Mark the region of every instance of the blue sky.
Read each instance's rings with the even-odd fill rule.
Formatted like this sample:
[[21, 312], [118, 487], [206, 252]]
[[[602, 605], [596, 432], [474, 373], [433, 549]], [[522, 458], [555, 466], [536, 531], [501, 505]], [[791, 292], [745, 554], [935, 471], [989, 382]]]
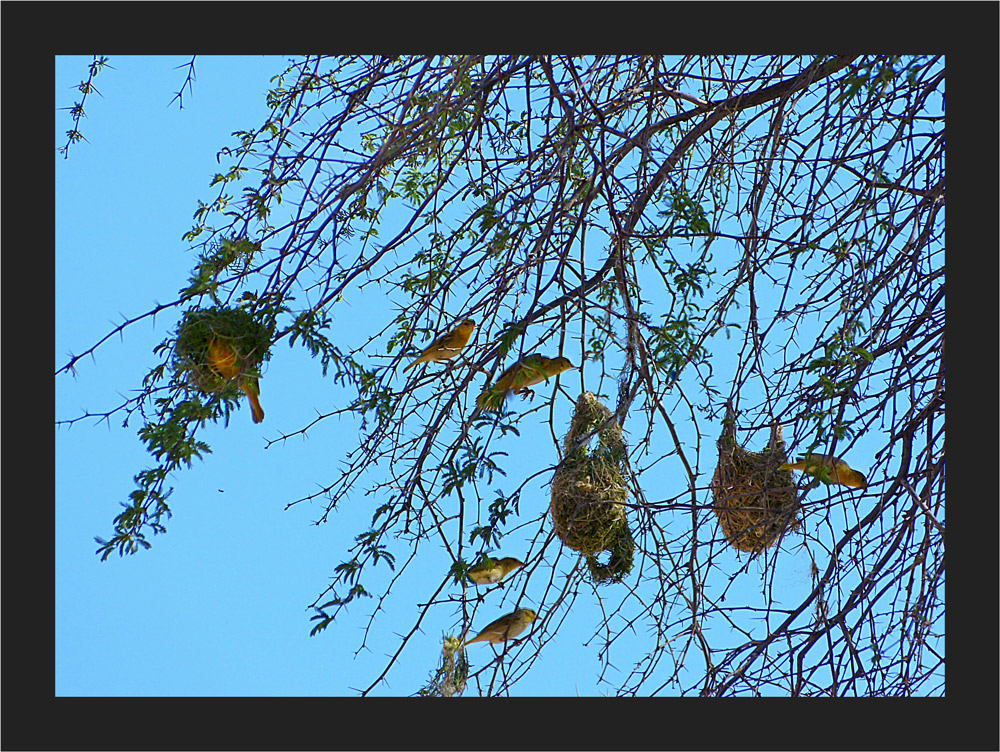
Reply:
[[[261, 441], [275, 423], [312, 417], [311, 405], [279, 390], [276, 375], [310, 367], [300, 354], [285, 352], [271, 367], [261, 397], [271, 419], [258, 429], [241, 410], [227, 429], [215, 426], [206, 434], [214, 454], [175, 478], [176, 514], [147, 555], [98, 561], [92, 536], [109, 534], [111, 521], [133, 486], [132, 475], [151, 463], [135, 433], [141, 422], [122, 430], [120, 416], [95, 427], [92, 420], [56, 432], [57, 484], [57, 695], [323, 695], [345, 690], [346, 664], [330, 660], [335, 640], [310, 639], [306, 607], [331, 565], [329, 529], [310, 527], [308, 511], [282, 511], [291, 494], [309, 490], [309, 479], [286, 466], [289, 455], [304, 468], [330, 459], [330, 446], [302, 440], [264, 452]], [[171, 300], [186, 280], [195, 256], [181, 242], [199, 198], [209, 198], [208, 181], [217, 169], [215, 154], [234, 131], [261, 120], [267, 112], [262, 95], [282, 59], [205, 57], [198, 60], [198, 79], [182, 110], [168, 104], [183, 81], [182, 57], [116, 57], [96, 82], [104, 97], [91, 97], [83, 130], [88, 141], [72, 147], [69, 160], [57, 162], [56, 362], [96, 341], [116, 322], [149, 309], [151, 300]], [[77, 379], [57, 379], [56, 412], [60, 418], [118, 405], [155, 362], [150, 351], [177, 321], [174, 312], [131, 329], [123, 341], [115, 337], [79, 365]], [[57, 59], [57, 106], [76, 102], [72, 87], [84, 76], [88, 58], [70, 57]], [[56, 126], [56, 145], [62, 145], [69, 118], [61, 112]]]
[[[324, 509], [318, 504], [286, 505], [330, 482], [333, 468], [356, 441], [356, 426], [346, 419], [323, 421], [305, 436], [266, 445], [344, 403], [346, 396], [303, 351], [279, 344], [260, 384], [266, 422], [254, 426], [244, 405], [227, 426], [210, 426], [202, 436], [213, 453], [173, 477], [172, 517], [150, 551], [100, 562], [93, 537], [106, 536], [137, 471], [153, 464], [136, 435], [139, 415], [123, 430], [120, 412], [103, 422], [94, 416], [56, 430], [56, 694], [62, 696], [320, 696], [357, 694], [379, 675], [399, 643], [395, 633], [407, 632], [451, 561], [430, 544], [372, 620], [370, 600], [353, 606], [326, 632], [311, 638], [308, 606], [325, 585], [355, 535], [368, 527], [372, 503], [360, 496], [336, 509], [327, 525], [312, 525]], [[264, 95], [270, 79], [284, 68], [284, 58], [203, 56], [197, 59], [197, 78], [181, 109], [170, 101], [185, 79], [185, 57], [115, 57], [95, 81], [103, 96], [90, 96], [81, 128], [86, 138], [56, 163], [56, 367], [88, 348], [119, 323], [176, 298], [197, 258], [180, 236], [191, 227], [197, 200], [211, 200], [210, 178], [220, 169], [215, 156], [237, 130], [255, 128], [267, 117]], [[608, 687], [597, 682], [602, 668], [592, 637], [602, 612], [621, 599], [606, 589], [603, 604], [583, 586], [559, 632], [514, 691], [519, 695], [601, 695], [622, 681], [653, 636], [641, 627], [614, 646]], [[157, 360], [151, 351], [177, 323], [178, 310], [127, 327], [77, 364], [77, 375], [56, 377], [56, 417], [61, 420], [110, 411], [130, 396]], [[735, 574], [725, 605], [760, 604], [768, 597], [791, 608], [811, 589], [808, 554], [790, 546], [775, 573], [721, 549], [715, 583], [724, 588]], [[454, 633], [460, 624], [452, 610], [436, 609], [373, 695], [409, 695], [421, 688], [436, 665], [442, 632]], [[369, 291], [333, 309], [338, 343], [359, 346], [368, 331], [358, 322], [378, 321], [388, 308]], [[540, 411], [521, 441], [501, 443], [512, 468], [555, 453]], [[80, 97], [74, 88], [86, 74], [88, 57], [59, 57], [56, 64], [55, 107], [68, 107]], [[517, 591], [492, 592], [474, 614], [474, 629], [513, 608]], [[547, 488], [540, 478], [522, 494], [522, 518], [532, 520], [547, 508]], [[663, 462], [643, 483], [664, 486], [657, 499], [682, 490], [676, 470]], [[528, 525], [506, 537], [500, 552], [512, 555], [531, 549], [536, 527]], [[718, 371], [737, 358], [739, 339], [714, 343], [713, 366]], [[867, 436], [851, 450], [868, 472], [880, 438]], [[64, 145], [71, 118], [62, 110], [56, 116], [54, 149]], [[555, 427], [566, 426], [573, 405], [565, 396], [557, 404]], [[470, 646], [473, 669], [492, 658], [489, 646]], [[582, 377], [574, 372], [564, 383], [575, 396]], [[714, 442], [719, 426], [708, 422], [702, 442]], [[551, 564], [562, 573], [571, 566], [566, 555]], [[760, 432], [748, 444], [759, 449], [767, 437]]]

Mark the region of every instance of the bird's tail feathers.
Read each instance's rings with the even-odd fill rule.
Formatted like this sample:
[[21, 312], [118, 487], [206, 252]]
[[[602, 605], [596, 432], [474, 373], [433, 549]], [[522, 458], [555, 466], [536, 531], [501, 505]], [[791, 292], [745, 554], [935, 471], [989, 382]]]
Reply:
[[500, 391], [500, 392], [488, 387], [477, 397], [476, 403], [479, 408], [485, 411], [498, 412], [502, 409], [506, 394], [506, 392]]
[[251, 406], [252, 416], [253, 423], [259, 423], [263, 421], [264, 417], [264, 412], [259, 402], [256, 384], [243, 381], [240, 386], [242, 390], [246, 395]]

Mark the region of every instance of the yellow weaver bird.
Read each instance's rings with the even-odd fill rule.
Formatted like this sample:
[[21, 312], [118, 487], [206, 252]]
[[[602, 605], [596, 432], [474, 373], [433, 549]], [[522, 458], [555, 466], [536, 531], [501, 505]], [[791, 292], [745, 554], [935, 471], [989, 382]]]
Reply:
[[804, 455], [799, 455], [794, 463], [785, 463], [780, 466], [779, 470], [795, 470], [809, 474], [828, 484], [838, 484], [853, 488], [865, 488], [867, 484], [865, 476], [861, 473], [852, 469], [843, 459], [829, 455], [809, 453]]
[[575, 368], [567, 358], [560, 356], [552, 359], [535, 353], [523, 357], [504, 371], [492, 386], [487, 386], [477, 399], [477, 404], [482, 410], [500, 411], [507, 394], [511, 392], [520, 394], [531, 391], [528, 387], [541, 383], [567, 370]]
[[264, 412], [258, 400], [259, 388], [258, 381], [256, 377], [242, 375], [238, 355], [234, 348], [229, 344], [213, 336], [208, 343], [208, 353], [209, 365], [213, 371], [226, 380], [238, 379], [238, 386], [245, 394], [250, 402], [253, 422], [260, 423], [264, 418]]
[[452, 330], [436, 339], [415, 359], [404, 368], [404, 372], [420, 363], [427, 362], [435, 362], [449, 359], [455, 357], [467, 345], [475, 327], [475, 322], [471, 319], [465, 319]]
[[475, 636], [464, 643], [466, 645], [477, 642], [501, 643], [514, 638], [523, 632], [534, 619], [538, 618], [536, 613], [533, 609], [522, 608], [503, 616], [491, 623]]
[[468, 570], [468, 576], [476, 585], [485, 585], [497, 583], [504, 579], [507, 575], [518, 568], [523, 567], [524, 563], [513, 557], [505, 557], [498, 560], [491, 559], [487, 562], [476, 566]]

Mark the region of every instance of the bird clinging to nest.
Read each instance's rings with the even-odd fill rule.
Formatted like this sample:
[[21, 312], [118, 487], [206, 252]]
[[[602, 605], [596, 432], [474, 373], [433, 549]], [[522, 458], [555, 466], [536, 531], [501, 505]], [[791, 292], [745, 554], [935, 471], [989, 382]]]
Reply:
[[798, 455], [795, 463], [785, 463], [780, 466], [779, 470], [795, 470], [806, 473], [815, 477], [827, 484], [837, 484], [853, 488], [866, 488], [867, 480], [863, 474], [854, 470], [841, 458], [824, 454], [808, 453], [803, 455]]

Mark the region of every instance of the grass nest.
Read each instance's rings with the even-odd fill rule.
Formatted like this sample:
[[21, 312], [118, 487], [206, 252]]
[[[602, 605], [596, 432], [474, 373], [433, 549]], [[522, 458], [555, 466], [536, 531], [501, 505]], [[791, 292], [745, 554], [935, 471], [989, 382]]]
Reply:
[[[589, 448], [593, 440], [579, 444], [579, 439], [595, 429], [612, 414], [592, 393], [584, 392], [578, 399], [569, 430], [564, 439], [565, 460], [555, 472], [552, 480], [550, 510], [555, 531], [564, 544], [584, 555], [593, 581], [597, 583], [621, 582], [632, 570], [635, 544], [627, 523], [624, 504], [628, 495], [625, 466], [626, 448], [620, 426], [615, 422], [598, 433], [596, 446]], [[608, 551], [608, 560], [602, 563], [598, 555]]]
[[727, 415], [718, 442], [719, 460], [712, 479], [713, 507], [723, 533], [730, 544], [738, 550], [756, 555], [778, 542], [786, 533], [799, 527], [798, 513], [800, 505], [791, 473], [777, 469], [786, 459], [781, 425], [772, 425], [770, 442], [763, 452], [751, 452], [738, 445], [735, 439], [735, 421], [731, 407], [727, 407]]
[[204, 309], [197, 308], [186, 311], [179, 326], [172, 363], [174, 371], [191, 385], [205, 393], [217, 393], [235, 398], [239, 392], [238, 385], [231, 379], [224, 378], [211, 367], [208, 355], [209, 344], [213, 339], [226, 343], [236, 354], [239, 373], [259, 377], [261, 365], [270, 358], [270, 347], [274, 333], [273, 323], [269, 326], [244, 309], [218, 306]]

